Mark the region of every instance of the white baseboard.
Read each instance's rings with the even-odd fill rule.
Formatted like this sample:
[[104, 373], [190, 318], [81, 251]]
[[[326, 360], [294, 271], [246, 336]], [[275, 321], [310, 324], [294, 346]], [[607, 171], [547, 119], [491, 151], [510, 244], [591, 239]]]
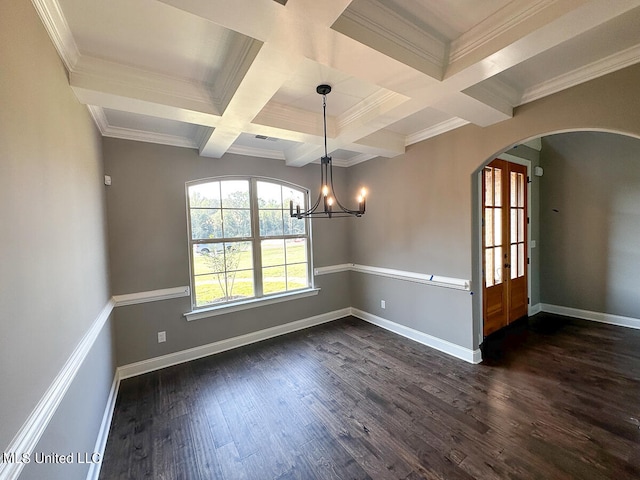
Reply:
[[351, 314], [356, 317], [397, 334], [415, 341], [422, 344], [473, 364], [478, 364], [483, 360], [480, 349], [472, 350], [430, 335], [391, 321], [382, 318], [355, 308], [351, 308]]
[[104, 413], [101, 425], [93, 452], [91, 453], [98, 453], [100, 456], [100, 462], [90, 464], [89, 471], [85, 480], [98, 480], [110, 428], [115, 408], [117, 396], [120, 384], [120, 379], [118, 371], [116, 370]]
[[541, 312], [542, 310], [542, 304], [538, 303], [537, 304], [530, 306], [528, 310], [528, 316], [532, 316], [537, 314]]
[[300, 330], [339, 319], [351, 314], [351, 308], [346, 308], [308, 318], [220, 341], [142, 361], [118, 367], [119, 378], [124, 379], [182, 363], [219, 353], [253, 343]]
[[541, 311], [597, 322], [636, 329], [640, 329], [640, 319], [590, 311], [573, 308], [541, 303]]

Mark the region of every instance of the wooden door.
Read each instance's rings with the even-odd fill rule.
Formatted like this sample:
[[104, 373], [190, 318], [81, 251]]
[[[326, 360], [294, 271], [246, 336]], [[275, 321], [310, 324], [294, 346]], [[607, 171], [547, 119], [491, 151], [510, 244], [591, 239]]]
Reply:
[[482, 233], [483, 243], [483, 297], [484, 337], [528, 314], [528, 297], [527, 274], [528, 265], [527, 238], [528, 217], [527, 204], [527, 180], [526, 167], [503, 160], [496, 159], [484, 168], [482, 179], [483, 197]]

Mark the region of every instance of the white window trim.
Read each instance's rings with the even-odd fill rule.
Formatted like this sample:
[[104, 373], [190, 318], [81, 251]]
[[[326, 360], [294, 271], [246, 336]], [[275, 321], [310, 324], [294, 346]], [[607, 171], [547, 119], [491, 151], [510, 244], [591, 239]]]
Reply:
[[320, 288], [308, 288], [308, 289], [292, 291], [258, 298], [254, 298], [229, 304], [223, 304], [212, 307], [205, 307], [183, 314], [187, 321], [192, 321], [254, 308], [287, 301], [295, 300], [316, 295], [320, 292]]
[[[259, 220], [257, 219], [257, 196], [253, 194], [255, 186], [258, 181], [264, 181], [276, 183], [283, 186], [288, 185], [305, 193], [305, 202], [309, 202], [309, 189], [281, 179], [269, 177], [245, 175], [221, 175], [223, 176], [208, 177], [185, 182], [185, 200], [187, 220], [187, 234], [189, 250], [189, 269], [191, 297], [191, 311], [184, 314], [188, 321], [219, 315], [284, 301], [315, 295], [321, 290], [315, 287], [315, 281], [313, 273], [313, 254], [312, 223], [306, 218], [307, 259], [309, 284], [308, 288], [265, 295], [260, 291], [261, 296], [243, 300], [227, 302], [210, 306], [196, 307], [193, 268], [191, 232], [191, 215], [189, 197], [189, 187], [193, 185], [226, 180], [248, 180], [250, 184], [250, 198], [252, 221], [252, 232], [255, 228], [259, 229]], [[244, 240], [254, 242], [254, 238], [259, 244], [259, 230], [255, 230], [258, 234]], [[257, 266], [254, 260], [254, 276]], [[255, 207], [256, 217], [254, 221], [254, 209]], [[199, 313], [206, 314], [198, 317]]]

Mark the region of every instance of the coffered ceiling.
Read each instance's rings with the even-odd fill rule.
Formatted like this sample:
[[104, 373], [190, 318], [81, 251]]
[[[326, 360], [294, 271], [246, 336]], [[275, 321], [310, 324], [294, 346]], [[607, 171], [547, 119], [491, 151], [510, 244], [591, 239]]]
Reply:
[[87, 105], [103, 135], [197, 149], [202, 156], [218, 158], [228, 152], [283, 160], [292, 167], [318, 160], [323, 150], [321, 97], [314, 91], [317, 84], [328, 83], [334, 88], [327, 98], [329, 149], [337, 165], [352, 165], [377, 156], [392, 157], [402, 154], [407, 146], [471, 122], [482, 127], [509, 120], [518, 106], [640, 61], [640, 0], [334, 0], [322, 2], [312, 0], [32, 0], [69, 72], [70, 85], [79, 100]]

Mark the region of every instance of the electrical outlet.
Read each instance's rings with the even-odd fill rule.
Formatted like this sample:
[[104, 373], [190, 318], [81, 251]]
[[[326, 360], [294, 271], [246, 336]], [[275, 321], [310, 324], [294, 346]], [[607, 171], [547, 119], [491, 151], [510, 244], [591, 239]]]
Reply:
[[166, 342], [166, 331], [161, 331], [160, 333], [159, 331], [157, 335], [158, 339], [158, 343], [161, 343]]
[[386, 302], [385, 300], [381, 300], [380, 305], [382, 309], [386, 309]]

